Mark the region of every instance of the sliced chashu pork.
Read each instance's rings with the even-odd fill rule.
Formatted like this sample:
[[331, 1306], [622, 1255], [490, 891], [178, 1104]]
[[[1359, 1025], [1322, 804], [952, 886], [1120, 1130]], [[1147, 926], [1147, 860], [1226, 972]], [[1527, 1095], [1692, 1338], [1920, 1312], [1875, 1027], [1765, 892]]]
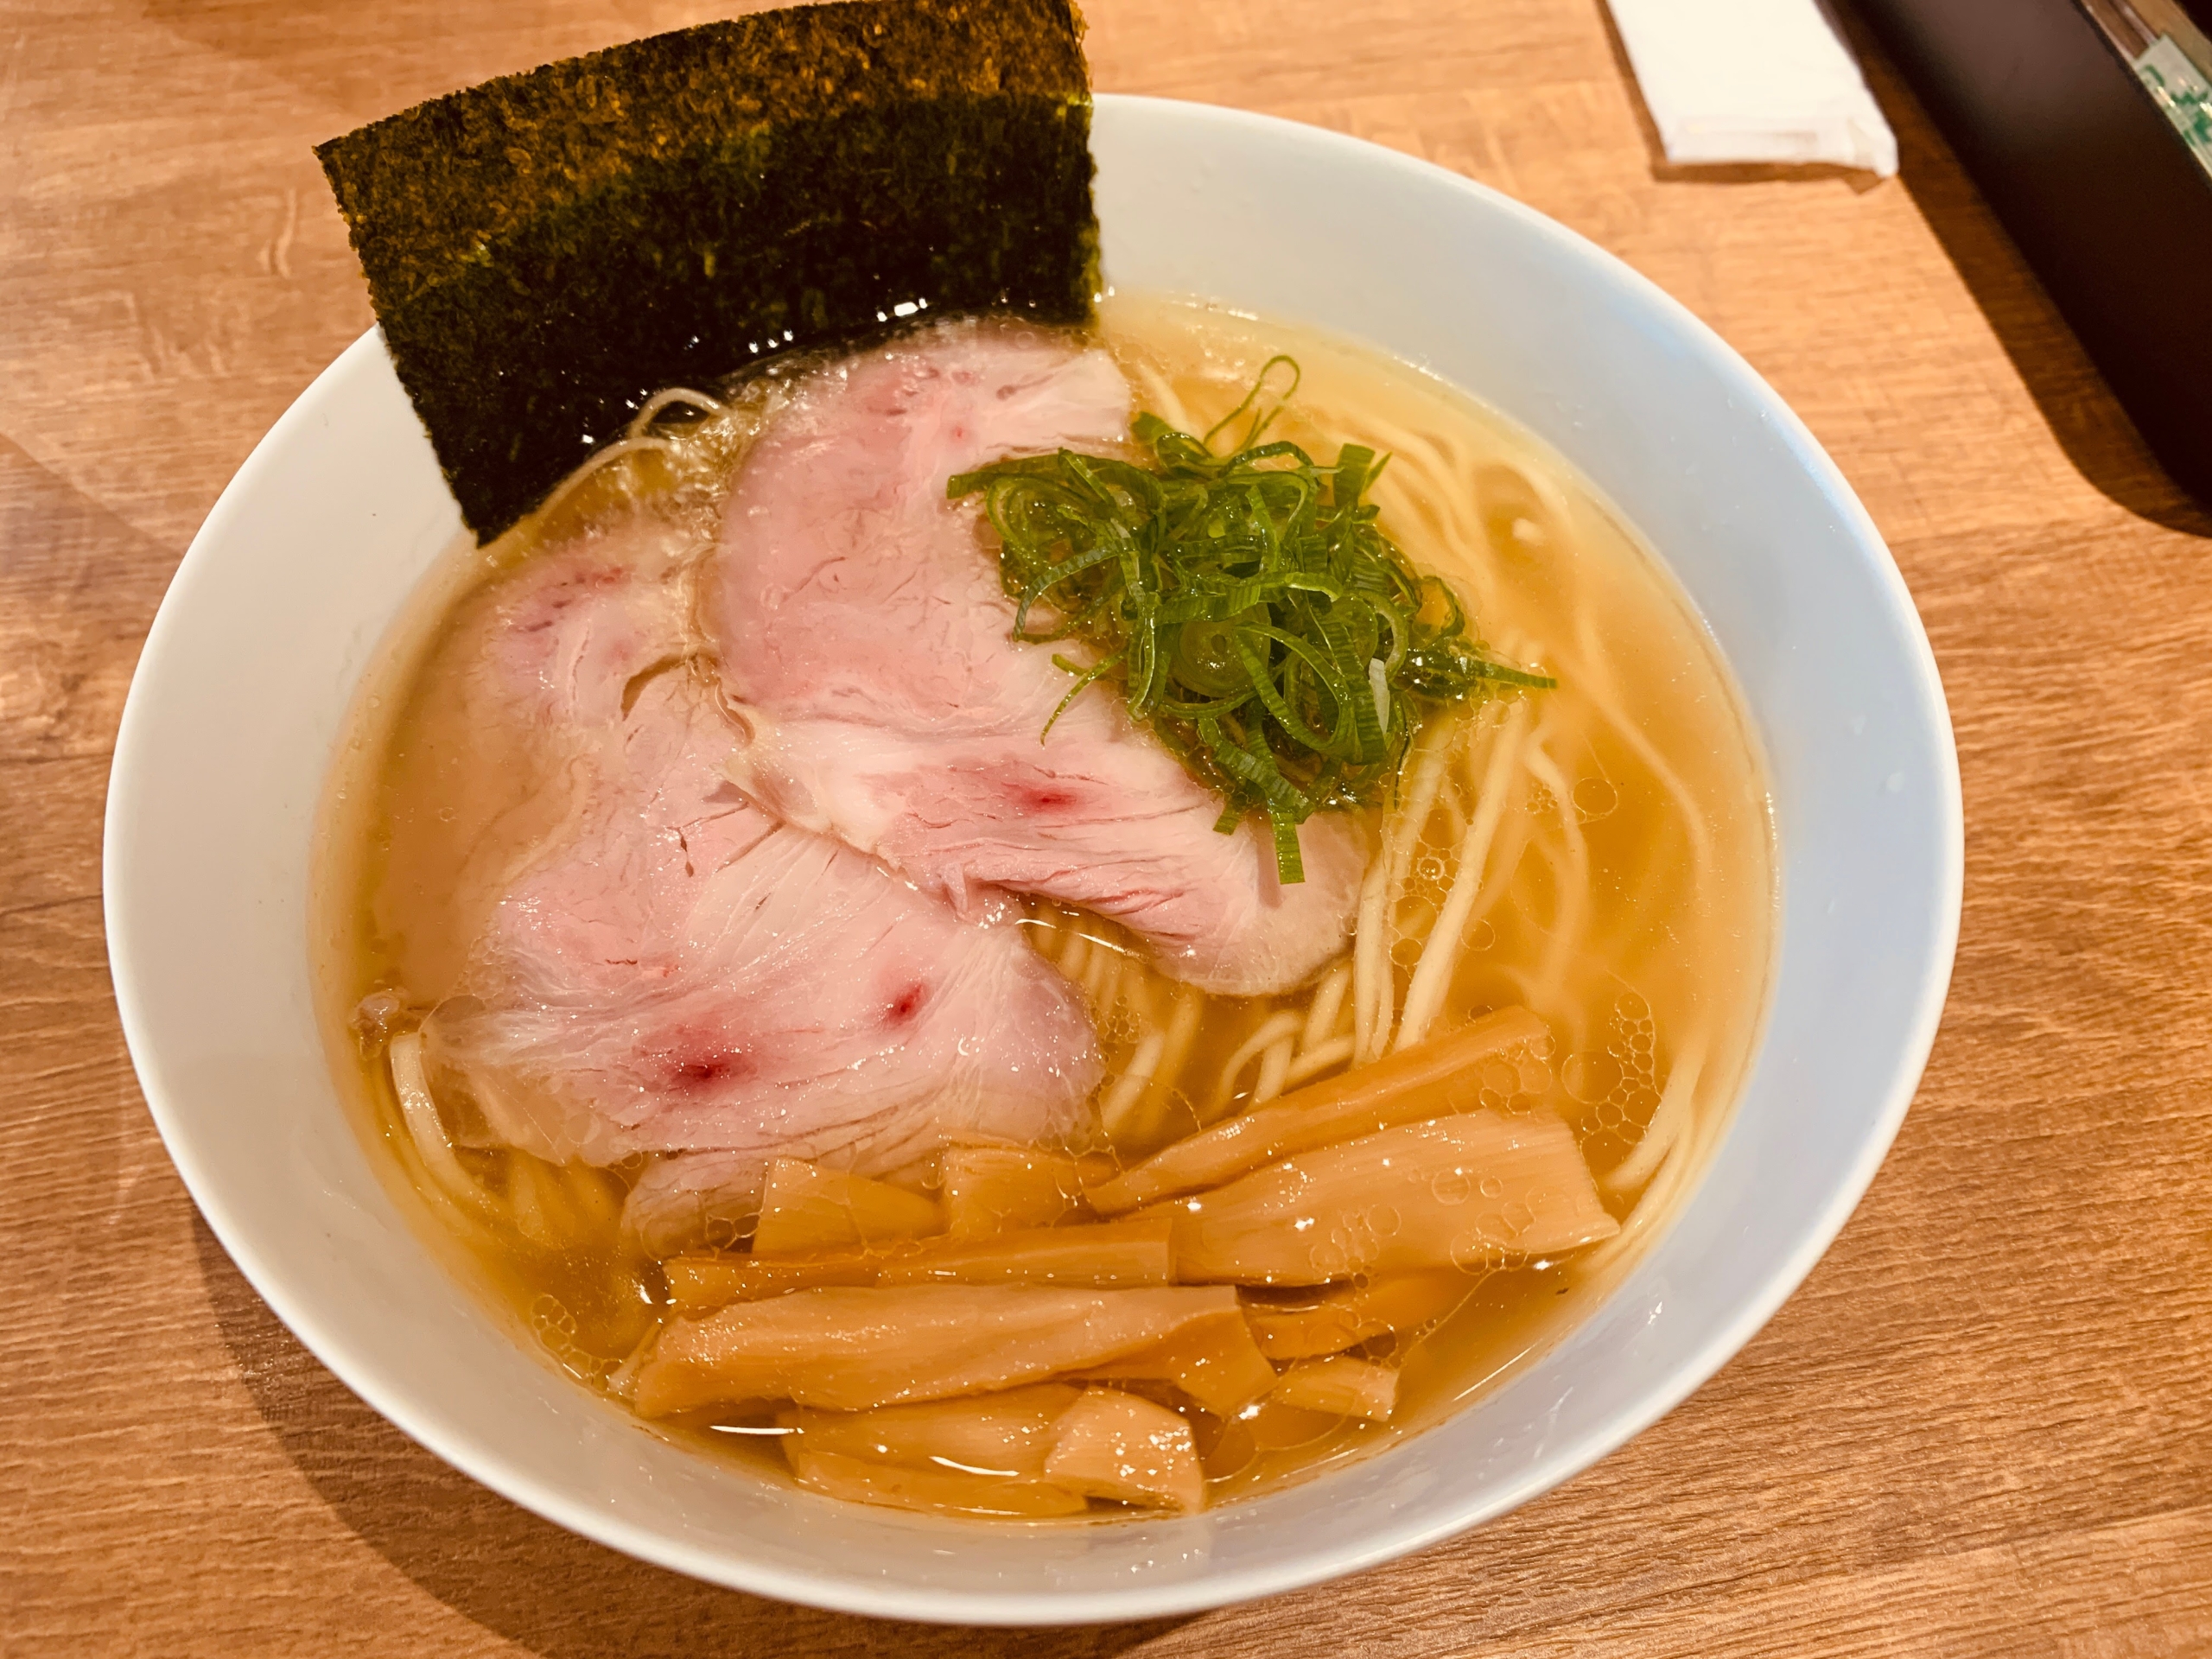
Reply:
[[1227, 836], [1214, 831], [1221, 805], [1100, 686], [1075, 700], [1040, 747], [1039, 734], [1071, 683], [1047, 646], [1018, 642], [976, 501], [945, 499], [948, 478], [1007, 455], [1118, 447], [1127, 440], [1131, 393], [1107, 353], [1018, 325], [951, 323], [832, 366], [804, 383], [746, 458], [734, 480], [702, 605], [728, 692], [749, 736], [732, 772], [746, 791], [779, 816], [870, 852], [965, 907], [995, 887], [1049, 896], [1113, 918], [1149, 942], [1165, 971], [1210, 989], [1249, 995], [1290, 988], [1344, 950], [1366, 861], [1364, 836], [1342, 814], [1319, 815], [1301, 829], [1305, 882], [1279, 886], [1270, 839], [1255, 819]]
[[648, 1169], [632, 1195], [632, 1227], [664, 1242], [681, 1236], [688, 1216], [744, 1198], [772, 1155], [818, 1158], [873, 1173], [907, 1165], [950, 1131], [1037, 1141], [1072, 1128], [1100, 1072], [1090, 1023], [1070, 988], [1024, 944], [1005, 906], [967, 919], [842, 844], [778, 823], [749, 804], [723, 774], [736, 737], [709, 684], [682, 659], [681, 602], [633, 533], [546, 555], [518, 574], [483, 615], [482, 671], [510, 690], [519, 746], [549, 758], [539, 769], [569, 792], [566, 816], [510, 880], [470, 954], [460, 994], [442, 1002], [425, 1027], [438, 1073], [461, 1081], [493, 1138], [552, 1159], [610, 1163], [639, 1153], [682, 1153]]

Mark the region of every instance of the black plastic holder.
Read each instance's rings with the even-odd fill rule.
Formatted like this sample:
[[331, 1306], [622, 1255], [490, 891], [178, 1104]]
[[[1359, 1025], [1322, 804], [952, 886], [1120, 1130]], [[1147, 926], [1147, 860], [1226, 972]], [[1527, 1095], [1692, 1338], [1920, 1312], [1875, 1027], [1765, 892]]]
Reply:
[[2077, 0], [1851, 0], [1910, 83], [2151, 448], [2179, 486], [2212, 509], [2212, 178], [2107, 29]]

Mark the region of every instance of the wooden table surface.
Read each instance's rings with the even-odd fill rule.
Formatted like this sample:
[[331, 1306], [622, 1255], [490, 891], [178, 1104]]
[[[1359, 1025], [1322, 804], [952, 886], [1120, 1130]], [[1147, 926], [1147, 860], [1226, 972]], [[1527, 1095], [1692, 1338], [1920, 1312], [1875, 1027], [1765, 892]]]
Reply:
[[203, 1226], [154, 1135], [119, 1035], [103, 956], [98, 849], [111, 742], [141, 638], [186, 542], [253, 442], [370, 317], [363, 288], [308, 145], [429, 94], [715, 13], [681, 0], [8, 0], [0, 8], [0, 1649], [10, 1654], [1065, 1655], [2166, 1655], [2212, 1652], [2212, 526], [2166, 485], [1926, 120], [1878, 59], [1869, 73], [1903, 143], [1902, 178], [1676, 171], [1659, 163], [1598, 0], [1092, 0], [1090, 48], [1098, 86], [1243, 105], [1350, 130], [1506, 189], [1623, 255], [1714, 325], [1799, 409], [1868, 504], [1921, 606], [1952, 700], [1969, 811], [1965, 925], [1948, 1014], [1917, 1104], [1864, 1205], [1806, 1286], [1732, 1364], [1667, 1420], [1575, 1482], [1476, 1534], [1352, 1580], [1186, 1621], [1062, 1632], [931, 1631], [797, 1610], [692, 1584], [570, 1537], [452, 1473], [356, 1402], [267, 1313]]

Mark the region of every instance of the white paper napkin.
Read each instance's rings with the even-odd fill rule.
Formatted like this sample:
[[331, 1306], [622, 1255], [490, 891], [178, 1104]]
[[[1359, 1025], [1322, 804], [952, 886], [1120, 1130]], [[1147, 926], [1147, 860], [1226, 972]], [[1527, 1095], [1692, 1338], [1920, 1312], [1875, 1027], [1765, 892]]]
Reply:
[[1679, 164], [1827, 162], [1893, 175], [1898, 164], [1896, 142], [1852, 56], [1816, 0], [1607, 0], [1669, 159]]

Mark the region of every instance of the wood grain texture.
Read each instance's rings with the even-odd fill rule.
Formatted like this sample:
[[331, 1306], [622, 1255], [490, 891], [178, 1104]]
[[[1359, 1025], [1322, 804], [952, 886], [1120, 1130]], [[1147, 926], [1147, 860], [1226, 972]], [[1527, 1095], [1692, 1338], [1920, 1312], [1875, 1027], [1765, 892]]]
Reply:
[[99, 931], [98, 842], [107, 753], [137, 645], [186, 540], [260, 432], [369, 319], [364, 292], [308, 146], [424, 95], [718, 12], [668, 0], [0, 0], [0, 1114], [8, 1160], [0, 1195], [0, 1651], [45, 1655], [891, 1655], [2158, 1656], [2212, 1652], [2212, 526], [2167, 486], [1924, 119], [1878, 60], [1869, 70], [1904, 145], [1900, 181], [1660, 166], [1598, 0], [1091, 1], [1090, 48], [1100, 86], [1243, 105], [1361, 134], [1499, 186], [1619, 252], [1720, 329], [1808, 419], [1887, 534], [1929, 626], [1953, 705], [1969, 810], [1965, 926], [1950, 1004], [1921, 1096], [1868, 1200], [1802, 1292], [1722, 1375], [1656, 1427], [1567, 1487], [1464, 1539], [1347, 1582], [1184, 1622], [1068, 1632], [926, 1631], [794, 1610], [693, 1585], [570, 1538], [453, 1474], [359, 1405], [278, 1326], [200, 1224], [150, 1128], [117, 1029]]

